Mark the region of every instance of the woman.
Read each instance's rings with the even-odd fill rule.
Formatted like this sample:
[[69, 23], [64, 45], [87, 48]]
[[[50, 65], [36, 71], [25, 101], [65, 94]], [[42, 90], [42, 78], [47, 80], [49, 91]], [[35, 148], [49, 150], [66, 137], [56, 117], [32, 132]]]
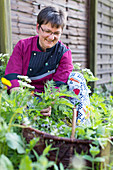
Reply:
[[[38, 35], [24, 39], [20, 40], [16, 45], [10, 58], [6, 68], [5, 74], [5, 78], [11, 81], [12, 86], [8, 87], [9, 93], [13, 90], [19, 90], [19, 86], [18, 77], [16, 76], [21, 75], [27, 76], [32, 80], [31, 85], [35, 86], [35, 91], [42, 92], [44, 91], [44, 85], [46, 81], [50, 80], [54, 80], [57, 87], [61, 86], [59, 85], [64, 85], [68, 83], [69, 87], [69, 89], [74, 91], [75, 87], [70, 86], [70, 84], [74, 81], [70, 80], [68, 81], [69, 76], [73, 69], [71, 50], [60, 41], [60, 37], [64, 27], [65, 23], [65, 17], [64, 13], [60, 10], [50, 6], [41, 10], [37, 17], [37, 21], [36, 30], [38, 34]], [[50, 115], [51, 113], [51, 107], [50, 107], [41, 112], [44, 115]], [[82, 90], [82, 83], [80, 88], [79, 86], [79, 91], [82, 96], [84, 96]], [[79, 118], [81, 118], [80, 114], [84, 114], [83, 113], [79, 113], [80, 107], [84, 106], [82, 104], [81, 104], [78, 109]], [[82, 76], [81, 82], [85, 81]], [[75, 76], [77, 78], [76, 76], [80, 76], [78, 72]], [[87, 96], [87, 100], [89, 101], [88, 94]], [[84, 101], [80, 99], [81, 101], [79, 102], [84, 102]], [[72, 99], [75, 100], [76, 102], [76, 99]], [[76, 94], [76, 89], [75, 92]]]

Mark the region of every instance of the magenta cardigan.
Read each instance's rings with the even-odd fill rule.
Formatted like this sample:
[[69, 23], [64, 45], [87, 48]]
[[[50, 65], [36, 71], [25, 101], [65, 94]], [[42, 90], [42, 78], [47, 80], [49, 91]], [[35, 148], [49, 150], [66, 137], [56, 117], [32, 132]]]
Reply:
[[38, 35], [36, 36], [25, 39], [20, 40], [16, 45], [10, 58], [6, 68], [5, 75], [4, 77], [11, 81], [12, 86], [7, 89], [9, 89], [20, 86], [19, 85], [17, 76], [20, 75], [26, 75], [32, 80], [31, 85], [35, 86], [35, 91], [41, 92], [44, 91], [44, 83], [48, 80], [52, 80], [52, 78], [55, 82], [57, 87], [61, 85], [62, 84], [66, 84], [69, 76], [73, 68], [71, 50], [60, 41], [58, 41], [56, 45], [53, 47], [46, 50], [46, 52], [43, 52], [39, 44], [39, 40]]

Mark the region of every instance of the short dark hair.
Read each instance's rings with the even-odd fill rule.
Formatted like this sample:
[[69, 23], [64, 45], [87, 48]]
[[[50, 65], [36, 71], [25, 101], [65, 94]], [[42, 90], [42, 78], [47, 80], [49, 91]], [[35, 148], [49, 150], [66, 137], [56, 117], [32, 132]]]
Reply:
[[39, 24], [39, 28], [42, 24], [46, 24], [50, 22], [53, 28], [54, 27], [59, 28], [61, 25], [62, 30], [64, 28], [65, 24], [66, 17], [65, 16], [64, 12], [61, 10], [51, 6], [49, 6], [45, 8], [40, 11], [37, 17], [37, 23]]

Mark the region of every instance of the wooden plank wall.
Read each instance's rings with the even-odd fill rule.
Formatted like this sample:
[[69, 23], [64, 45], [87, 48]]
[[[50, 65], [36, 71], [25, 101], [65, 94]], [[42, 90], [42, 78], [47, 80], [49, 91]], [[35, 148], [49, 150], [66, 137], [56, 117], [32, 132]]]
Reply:
[[113, 71], [113, 0], [98, 0], [98, 7], [97, 26], [97, 75], [100, 80], [96, 83], [97, 86], [102, 84], [106, 84], [107, 85], [112, 83]]
[[0, 0], [0, 53], [6, 53], [11, 54], [12, 50], [12, 46], [11, 33], [11, 23], [10, 10], [11, 12], [10, 5], [10, 0]]
[[61, 35], [61, 40], [67, 45], [71, 48], [72, 52], [73, 62], [74, 63], [78, 62], [82, 64], [82, 68], [84, 68], [88, 66], [88, 2], [89, 0], [39, 0], [11, 0], [11, 12], [12, 30], [12, 34], [13, 48], [15, 45], [20, 39], [29, 37], [30, 36], [36, 35], [36, 17], [40, 10], [46, 6], [51, 5], [55, 6], [59, 6], [61, 9], [67, 13], [67, 23], [62, 36]]

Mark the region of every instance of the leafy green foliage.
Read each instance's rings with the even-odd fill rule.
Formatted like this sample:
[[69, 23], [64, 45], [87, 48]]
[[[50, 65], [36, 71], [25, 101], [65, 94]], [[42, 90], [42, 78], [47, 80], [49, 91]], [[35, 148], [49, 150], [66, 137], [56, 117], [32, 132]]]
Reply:
[[22, 158], [19, 168], [19, 170], [32, 170], [32, 162], [28, 155], [26, 155]]
[[23, 154], [21, 153], [25, 153], [24, 146], [24, 144], [22, 140], [19, 135], [18, 135], [15, 133], [7, 133], [6, 136], [7, 145], [11, 148], [13, 149], [17, 149], [18, 153]]
[[26, 108], [28, 100], [30, 100], [32, 98], [29, 91], [27, 90], [29, 89], [24, 90], [22, 87], [19, 92], [14, 91], [9, 95], [8, 95], [6, 90], [2, 91], [1, 96], [1, 108], [2, 106], [0, 113], [1, 117], [2, 116], [8, 123], [9, 121], [13, 115], [14, 113], [16, 117], [18, 117], [20, 113], [21, 114], [22, 114], [24, 109], [25, 108]]
[[13, 170], [13, 166], [11, 161], [4, 155], [2, 155], [4, 154], [0, 155], [0, 169], [3, 170]]
[[88, 68], [81, 69], [81, 64], [80, 63], [76, 63], [74, 66], [74, 69], [79, 72], [83, 74], [85, 79], [86, 79], [87, 82], [97, 81], [98, 79], [98, 78], [94, 76], [90, 69], [86, 69]]
[[[12, 169], [24, 169], [28, 170], [41, 169], [45, 170], [52, 166], [53, 166], [55, 170], [59, 169], [54, 162], [48, 160], [46, 156], [49, 154], [49, 150], [53, 149], [50, 145], [46, 147], [42, 155], [40, 157], [33, 149], [33, 148], [39, 139], [35, 137], [28, 145], [23, 140], [20, 135], [20, 127], [24, 127], [20, 123], [24, 122], [28, 125], [53, 135], [65, 137], [70, 137], [72, 128], [72, 110], [74, 106], [69, 102], [69, 97], [75, 97], [71, 91], [67, 91], [67, 87], [63, 87], [56, 89], [54, 83], [51, 81], [46, 84], [45, 89], [45, 93], [37, 93], [39, 99], [37, 99], [37, 96], [32, 97], [29, 89], [20, 87], [20, 92], [12, 92], [9, 96], [6, 90], [2, 89], [0, 93], [0, 168], [4, 169], [9, 170], [8, 168]], [[84, 159], [91, 161], [94, 169], [94, 162], [103, 162], [105, 158], [98, 157], [99, 149], [99, 145], [104, 148], [108, 141], [112, 143], [109, 138], [113, 133], [113, 127], [112, 123], [113, 119], [113, 97], [108, 90], [104, 92], [103, 89], [95, 89], [94, 93], [90, 97], [91, 106], [87, 106], [90, 113], [91, 124], [76, 127], [75, 138], [82, 139], [90, 139], [96, 142], [90, 149], [90, 155], [84, 154]], [[90, 72], [88, 69], [82, 70], [78, 67], [78, 71], [82, 72], [87, 80], [87, 82], [97, 80]], [[40, 114], [41, 110], [49, 106], [53, 107], [52, 108], [52, 113], [50, 117], [45, 117]], [[36, 161], [32, 161], [33, 156], [31, 153], [32, 149], [35, 152]], [[60, 170], [63, 170], [64, 168], [62, 164], [60, 164]], [[112, 163], [108, 166], [112, 168]], [[1, 74], [3, 76], [4, 69]], [[5, 69], [5, 63], [3, 59], [4, 65]]]
[[[91, 156], [89, 155], [83, 155], [83, 157], [84, 159], [89, 161], [92, 162], [92, 170], [96, 170], [95, 169], [94, 163], [96, 162], [100, 163], [98, 162], [102, 163], [103, 162], [104, 163], [105, 162], [105, 158], [103, 157], [98, 157], [98, 155], [100, 152], [100, 150], [98, 146], [94, 146], [90, 144], [90, 151], [89, 149]], [[99, 168], [99, 167], [98, 166], [98, 168]]]
[[35, 152], [37, 151], [34, 151], [37, 161], [32, 163], [32, 167], [36, 169], [37, 170], [41, 170], [41, 169], [45, 170], [49, 168], [50, 167], [52, 167], [55, 163], [52, 161], [48, 161], [48, 158], [47, 160], [46, 155], [48, 155], [48, 153], [51, 149], [51, 145], [48, 145], [44, 150], [41, 156], [37, 156], [39, 155]]
[[5, 69], [8, 61], [9, 59], [9, 55], [8, 54], [4, 54], [0, 53], [0, 63], [1, 61], [0, 66], [0, 80], [2, 76], [3, 77], [5, 73]]
[[[69, 97], [75, 97], [75, 96], [72, 92], [68, 91], [67, 92], [67, 87], [63, 86], [60, 88], [56, 89], [53, 81], [51, 81], [47, 83], [45, 89], [45, 93], [36, 93], [37, 96], [33, 98], [32, 102], [30, 103], [29, 101], [29, 108], [24, 115], [25, 117], [26, 115], [26, 119], [23, 119], [25, 124], [30, 125], [31, 125], [39, 130], [47, 132], [54, 135], [61, 136], [65, 136], [70, 137], [71, 135], [72, 118], [73, 112], [72, 110], [74, 106], [69, 100]], [[52, 108], [52, 113], [50, 117], [45, 117], [40, 114], [40, 111], [45, 108], [49, 107], [47, 106], [51, 106]], [[38, 95], [41, 99], [41, 101], [40, 102], [36, 99]], [[70, 126], [67, 125], [71, 124], [70, 125]]]
[[72, 108], [74, 107], [72, 103], [67, 99], [70, 97], [75, 97], [75, 94], [74, 94], [70, 91], [67, 90], [67, 86], [63, 86], [57, 89], [56, 87], [55, 89], [55, 85], [54, 81], [48, 81], [45, 86], [44, 91], [44, 93], [36, 93], [36, 95], [40, 96], [41, 100], [38, 104], [38, 107], [42, 108], [41, 109], [49, 107], [47, 106], [52, 106], [54, 108], [55, 105], [55, 109], [59, 106], [63, 107], [62, 108], [62, 110], [67, 106]]

